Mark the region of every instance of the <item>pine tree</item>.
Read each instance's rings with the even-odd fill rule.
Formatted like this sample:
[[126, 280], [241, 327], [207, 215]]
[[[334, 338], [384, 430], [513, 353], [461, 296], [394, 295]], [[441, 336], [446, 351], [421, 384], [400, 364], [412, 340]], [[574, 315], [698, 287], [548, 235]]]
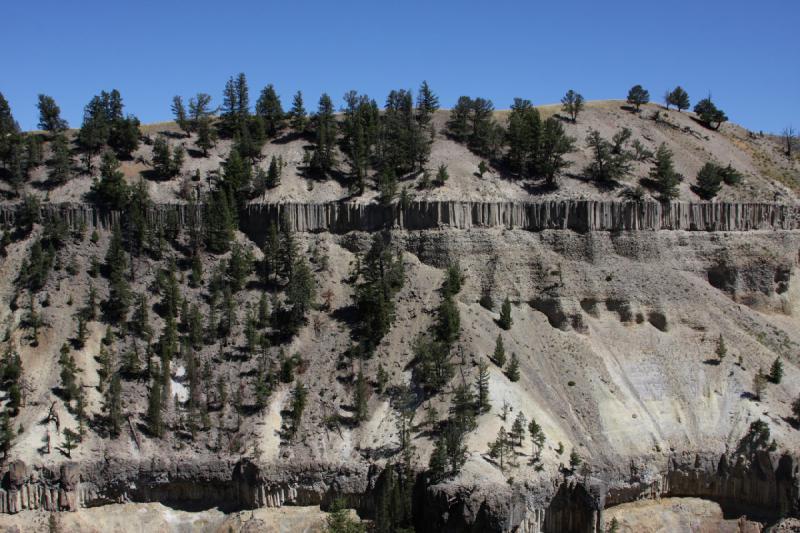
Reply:
[[77, 373], [78, 372], [74, 357], [71, 355], [68, 344], [64, 343], [61, 348], [60, 353], [59, 364], [61, 368], [60, 375], [62, 393], [66, 403], [68, 404], [78, 396]]
[[149, 432], [155, 437], [161, 438], [164, 429], [162, 407], [162, 398], [161, 381], [157, 376], [152, 382], [149, 390], [148, 399], [147, 420]]
[[448, 167], [443, 163], [438, 167], [435, 179], [436, 183], [441, 186], [444, 185], [449, 178]]
[[54, 183], [59, 184], [65, 183], [70, 179], [71, 173], [71, 158], [67, 141], [65, 136], [61, 134], [55, 135], [51, 144], [51, 148], [52, 154], [51, 158], [47, 160], [47, 166], [50, 180]]
[[523, 412], [519, 411], [516, 417], [511, 429], [510, 434], [510, 438], [517, 441], [516, 446], [522, 446], [522, 443], [526, 436], [527, 421], [525, 416]]
[[80, 436], [69, 428], [64, 427], [63, 434], [64, 440], [62, 444], [62, 448], [67, 457], [71, 459], [71, 452], [77, 448], [77, 444], [80, 440]]
[[718, 130], [722, 124], [728, 120], [728, 118], [722, 110], [718, 109], [709, 96], [709, 97], [701, 100], [695, 105], [694, 110], [701, 122], [711, 129]]
[[783, 374], [783, 367], [782, 362], [780, 358], [776, 358], [773, 363], [770, 370], [769, 378], [771, 382], [775, 384], [779, 384], [782, 380]]
[[335, 151], [337, 139], [337, 128], [333, 104], [330, 98], [327, 94], [323, 94], [320, 98], [319, 105], [317, 113], [314, 117], [314, 123], [315, 139], [313, 147], [313, 153], [310, 164], [312, 170], [324, 176], [336, 167]]
[[434, 449], [429, 460], [428, 471], [431, 478], [434, 482], [444, 479], [449, 474], [448, 462], [448, 458], [445, 440], [440, 437], [434, 442]]
[[767, 376], [764, 375], [763, 369], [759, 368], [758, 371], [754, 377], [753, 386], [753, 393], [754, 399], [759, 401], [762, 400], [763, 394], [766, 384]]
[[666, 107], [669, 109], [669, 105], [673, 105], [677, 108], [679, 112], [683, 110], [689, 109], [690, 105], [689, 95], [684, 89], [678, 86], [672, 91], [667, 93], [665, 100]]
[[727, 353], [727, 350], [722, 334], [720, 334], [715, 351], [717, 357], [719, 362], [722, 362]]
[[61, 110], [52, 97], [40, 93], [38, 96], [39, 122], [39, 128], [51, 133], [58, 133], [68, 129], [68, 123], [60, 115]]
[[113, 152], [107, 151], [103, 153], [100, 169], [100, 180], [94, 182], [91, 189], [96, 203], [113, 210], [123, 210], [127, 204], [129, 196], [129, 188], [124, 179], [124, 174], [119, 170], [120, 164]]
[[510, 360], [509, 365], [506, 371], [506, 375], [511, 382], [519, 381], [520, 376], [519, 367], [519, 361], [515, 352], [512, 352]]
[[181, 96], [177, 95], [173, 97], [171, 108], [175, 121], [181, 130], [185, 132], [188, 135], [191, 131], [192, 127], [191, 123], [188, 119], [188, 115]]
[[431, 89], [426, 81], [423, 81], [419, 89], [417, 97], [417, 119], [420, 125], [424, 128], [428, 126], [432, 120], [434, 114], [439, 108], [439, 101], [438, 97]]
[[499, 466], [501, 470], [503, 470], [508, 459], [513, 452], [513, 447], [510, 439], [505, 429], [505, 427], [501, 426], [498, 432], [496, 439], [490, 445], [490, 456], [499, 460]]
[[574, 472], [583, 462], [583, 460], [574, 448], [570, 455], [569, 463], [570, 465], [570, 469]]
[[297, 380], [292, 393], [291, 410], [291, 424], [289, 428], [289, 432], [290, 436], [294, 437], [299, 429], [307, 402], [308, 391], [305, 386], [301, 381]]
[[280, 183], [281, 172], [282, 170], [279, 166], [279, 162], [277, 158], [273, 155], [271, 158], [266, 177], [266, 187], [270, 189], [277, 187]]
[[679, 194], [678, 185], [684, 178], [674, 170], [672, 158], [672, 152], [667, 148], [665, 143], [662, 143], [656, 152], [655, 159], [650, 171], [650, 179], [654, 181], [657, 185], [661, 194], [662, 199], [669, 200], [676, 198]]
[[262, 91], [256, 104], [255, 112], [257, 116], [263, 117], [266, 133], [271, 138], [275, 137], [284, 127], [285, 114], [282, 107], [280, 99], [273, 85], [269, 83]]
[[498, 367], [503, 368], [506, 362], [506, 358], [504, 344], [501, 335], [498, 334], [495, 347], [492, 358], [493, 361]]
[[229, 198], [225, 191], [218, 188], [210, 193], [206, 207], [206, 245], [209, 251], [216, 254], [225, 253], [229, 248], [231, 242], [233, 241], [235, 225], [232, 211], [233, 207], [229, 203]]
[[723, 178], [720, 172], [720, 167], [710, 162], [706, 162], [698, 173], [697, 178], [697, 186], [696, 191], [699, 196], [704, 199], [709, 200], [715, 197], [722, 188]]
[[478, 363], [478, 374], [476, 382], [477, 398], [477, 404], [478, 412], [481, 413], [488, 412], [491, 407], [489, 399], [489, 373], [487, 364], [482, 358]]
[[460, 322], [460, 315], [458, 307], [451, 296], [448, 293], [443, 299], [438, 309], [437, 326], [437, 332], [438, 338], [448, 346], [453, 344], [459, 337], [461, 325]]
[[0, 448], [3, 452], [3, 458], [7, 459], [10, 450], [14, 443], [15, 435], [10, 419], [8, 410], [3, 410], [2, 417], [0, 417]]
[[648, 103], [650, 98], [649, 96], [649, 92], [642, 87], [643, 86], [637, 84], [630, 89], [627, 96], [627, 103], [628, 103], [634, 106], [637, 113], [640, 111], [641, 106]]
[[203, 157], [208, 157], [208, 151], [215, 146], [217, 136], [215, 131], [211, 126], [211, 121], [207, 116], [199, 120], [196, 125], [197, 137], [196, 143], [197, 147], [201, 149]]
[[510, 330], [513, 323], [511, 312], [511, 305], [510, 301], [508, 297], [506, 297], [501, 307], [500, 317], [498, 323], [502, 329], [506, 330]]
[[293, 269], [293, 274], [286, 287], [286, 302], [289, 307], [289, 320], [287, 326], [289, 332], [294, 333], [304, 321], [308, 312], [312, 307], [316, 294], [316, 289], [313, 276], [306, 260], [302, 258], [295, 262]]
[[538, 460], [544, 445], [545, 439], [544, 433], [540, 425], [532, 418], [528, 425], [528, 432], [532, 445], [532, 453], [535, 459]]
[[455, 140], [464, 144], [469, 139], [471, 131], [470, 128], [470, 120], [473, 108], [473, 103], [471, 98], [467, 96], [462, 96], [458, 98], [456, 105], [451, 110], [448, 122], [446, 127], [449, 134]]
[[572, 122], [576, 122], [578, 116], [584, 107], [584, 97], [570, 88], [561, 100], [563, 112], [568, 114]]
[[295, 133], [301, 134], [304, 133], [308, 122], [306, 110], [305, 108], [301, 91], [297, 91], [293, 98], [293, 104], [289, 114], [291, 126]]

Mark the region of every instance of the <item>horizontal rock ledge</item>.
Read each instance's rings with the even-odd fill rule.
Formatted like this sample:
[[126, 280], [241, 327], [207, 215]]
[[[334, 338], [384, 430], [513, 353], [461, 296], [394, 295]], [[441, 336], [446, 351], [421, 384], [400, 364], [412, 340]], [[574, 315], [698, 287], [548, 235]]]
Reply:
[[[462, 229], [479, 228], [522, 229], [532, 231], [552, 230], [593, 231], [654, 231], [661, 230], [716, 231], [800, 230], [800, 205], [767, 203], [689, 202], [643, 202], [584, 200], [553, 200], [549, 201], [516, 202], [411, 201], [405, 205], [350, 202], [305, 203], [250, 203], [239, 214], [241, 229], [252, 236], [263, 235], [271, 223], [283, 217], [294, 231], [345, 233], [351, 231], [374, 231], [384, 229], [422, 230], [444, 228]], [[60, 216], [70, 227], [107, 228], [121, 219], [121, 213], [82, 203], [46, 203], [39, 208], [43, 217]], [[200, 204], [156, 204], [148, 209], [147, 216], [150, 222], [158, 225], [185, 228], [202, 225], [204, 207]], [[20, 204], [0, 204], [0, 223], [13, 224]]]

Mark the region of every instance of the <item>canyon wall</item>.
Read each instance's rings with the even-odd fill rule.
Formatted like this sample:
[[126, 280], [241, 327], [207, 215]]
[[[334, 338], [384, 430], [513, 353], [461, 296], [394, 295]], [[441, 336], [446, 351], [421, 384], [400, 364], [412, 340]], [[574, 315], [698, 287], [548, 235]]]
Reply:
[[[610, 480], [610, 475], [599, 472], [590, 477], [563, 476], [535, 485], [462, 486], [455, 484], [427, 485], [421, 475], [415, 490], [414, 505], [418, 531], [515, 531], [523, 533], [548, 533], [563, 532], [600, 533], [603, 529], [603, 508], [642, 499], [665, 497], [701, 497], [720, 503], [726, 512], [770, 519], [788, 515], [797, 516], [800, 509], [800, 476], [796, 457], [759, 451], [749, 457], [708, 454], [670, 455], [663, 470], [653, 470], [650, 474], [632, 473], [624, 479]], [[93, 465], [68, 463], [53, 471], [45, 467], [30, 467], [17, 460], [4, 467], [0, 492], [0, 513], [16, 513], [23, 510], [75, 511], [81, 508], [117, 502], [159, 502], [179, 508], [219, 508], [233, 510], [290, 505], [321, 505], [324, 509], [336, 498], [343, 497], [365, 517], [374, 514], [374, 495], [381, 482], [381, 469], [325, 465], [300, 470], [290, 465], [257, 465], [245, 459], [237, 462], [222, 460], [211, 463], [161, 464], [157, 461], [141, 462], [106, 462]]]
[[[462, 229], [494, 227], [535, 231], [558, 229], [581, 232], [594, 231], [670, 230], [709, 231], [800, 230], [800, 206], [768, 203], [695, 203], [675, 202], [669, 203], [580, 200], [562, 201], [508, 202], [413, 201], [405, 205], [346, 202], [308, 203], [255, 203], [247, 205], [239, 215], [241, 229], [254, 238], [265, 235], [270, 223], [284, 218], [294, 231], [345, 233], [351, 231], [374, 231], [384, 229], [419, 230], [445, 228]], [[63, 203], [59, 204], [43, 204], [40, 208], [42, 217], [59, 217], [72, 227], [108, 227], [120, 219], [120, 213], [97, 208], [89, 204]], [[147, 218], [152, 224], [185, 228], [201, 224], [203, 207], [187, 204], [159, 204], [148, 209]], [[0, 224], [13, 224], [18, 214], [19, 204], [0, 204]]]

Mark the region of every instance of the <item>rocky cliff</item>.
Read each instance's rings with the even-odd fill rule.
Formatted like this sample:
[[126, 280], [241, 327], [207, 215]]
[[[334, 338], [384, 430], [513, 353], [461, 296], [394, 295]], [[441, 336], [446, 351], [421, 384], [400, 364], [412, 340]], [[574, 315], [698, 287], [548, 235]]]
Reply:
[[[796, 457], [758, 452], [749, 457], [707, 454], [672, 454], [660, 470], [647, 461], [641, 470], [632, 463], [630, 471], [621, 478], [610, 472], [599, 472], [592, 476], [560, 476], [544, 484], [462, 486], [444, 485], [426, 486], [421, 477], [414, 501], [418, 532], [489, 531], [515, 531], [521, 533], [552, 533], [565, 532], [598, 533], [603, 531], [603, 509], [641, 499], [672, 497], [701, 497], [720, 503], [727, 512], [770, 520], [800, 512], [800, 476]], [[151, 461], [145, 463], [109, 462], [94, 465], [67, 463], [54, 471], [44, 467], [32, 468], [17, 460], [6, 466], [0, 496], [0, 512], [13, 514], [28, 509], [67, 511], [109, 503], [158, 502], [186, 509], [218, 508], [231, 510], [292, 505], [320, 505], [327, 508], [335, 498], [344, 498], [364, 516], [372, 516], [375, 489], [381, 482], [380, 470], [319, 465], [317, 470], [260, 466], [245, 459], [237, 462], [223, 460], [214, 462], [170, 464]]]
[[[442, 228], [464, 229], [493, 227], [537, 231], [552, 229], [570, 230], [579, 232], [598, 231], [671, 230], [714, 231], [790, 230], [800, 228], [800, 206], [768, 203], [725, 203], [707, 202], [697, 203], [675, 202], [668, 203], [583, 200], [517, 202], [412, 201], [406, 205], [345, 202], [311, 203], [250, 203], [240, 215], [240, 227], [250, 235], [263, 234], [270, 223], [284, 218], [295, 231], [344, 233], [351, 231], [374, 231], [382, 229], [420, 230]], [[43, 217], [59, 217], [72, 227], [108, 227], [119, 220], [119, 213], [96, 208], [88, 203], [43, 204], [40, 210]], [[202, 207], [185, 204], [159, 204], [148, 209], [148, 219], [155, 224], [185, 227], [195, 224], [202, 218]], [[20, 208], [17, 204], [0, 204], [0, 223], [13, 223]]]

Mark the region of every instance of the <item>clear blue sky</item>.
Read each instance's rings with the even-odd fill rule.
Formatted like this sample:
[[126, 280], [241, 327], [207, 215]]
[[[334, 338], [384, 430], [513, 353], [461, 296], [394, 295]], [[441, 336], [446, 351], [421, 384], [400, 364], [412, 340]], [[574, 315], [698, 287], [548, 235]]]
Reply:
[[426, 78], [448, 108], [462, 94], [492, 98], [497, 108], [507, 108], [516, 95], [538, 104], [555, 102], [571, 87], [590, 99], [624, 98], [630, 85], [642, 83], [658, 101], [666, 89], [681, 84], [695, 101], [712, 91], [715, 102], [735, 121], [755, 130], [778, 131], [790, 123], [800, 127], [800, 0], [676, 0], [655, 2], [620, 0], [533, 1], [379, 0], [315, 2], [302, 0], [262, 1], [125, 1], [11, 0], [3, 2], [0, 38], [0, 90], [10, 102], [14, 115], [25, 130], [37, 124], [36, 95], [41, 92], [54, 96], [71, 126], [79, 126], [83, 107], [100, 89], [120, 89], [127, 109], [146, 123], [170, 119], [171, 96], [208, 92], [218, 104], [226, 78], [242, 70], [247, 74], [253, 103], [262, 85], [274, 82], [287, 108], [296, 89], [305, 92], [307, 108], [314, 108], [320, 92], [328, 92], [339, 106], [344, 92], [354, 88], [382, 102], [391, 88], [415, 88]]

